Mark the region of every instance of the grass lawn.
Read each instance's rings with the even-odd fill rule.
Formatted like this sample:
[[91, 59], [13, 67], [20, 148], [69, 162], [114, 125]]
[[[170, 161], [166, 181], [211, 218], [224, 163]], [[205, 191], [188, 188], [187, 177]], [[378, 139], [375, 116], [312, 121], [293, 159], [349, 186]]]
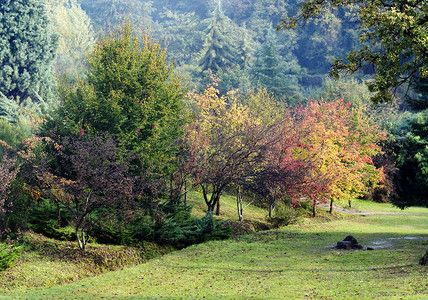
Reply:
[[[428, 299], [428, 267], [419, 266], [418, 261], [424, 252], [428, 243], [428, 209], [412, 208], [402, 211], [387, 204], [379, 204], [356, 200], [353, 204], [353, 211], [361, 214], [334, 220], [306, 219], [298, 224], [279, 229], [240, 236], [227, 240], [196, 245], [151, 260], [145, 263], [66, 284], [45, 288], [18, 288], [0, 292], [0, 297], [11, 299], [85, 299], [92, 298], [151, 299], [155, 298], [264, 299]], [[373, 247], [374, 251], [342, 251], [331, 248], [348, 234], [352, 234], [362, 245]], [[51, 272], [62, 272], [59, 267]]]

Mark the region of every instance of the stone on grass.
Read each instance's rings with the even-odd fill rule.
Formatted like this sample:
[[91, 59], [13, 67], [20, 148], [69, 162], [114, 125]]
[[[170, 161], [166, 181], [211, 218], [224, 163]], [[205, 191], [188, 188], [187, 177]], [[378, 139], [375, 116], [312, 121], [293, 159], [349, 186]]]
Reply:
[[334, 248], [334, 249], [351, 250], [356, 249], [369, 250], [373, 250], [373, 248], [367, 247], [365, 247], [359, 244], [357, 240], [351, 235], [348, 235], [343, 241], [337, 242], [337, 244]]

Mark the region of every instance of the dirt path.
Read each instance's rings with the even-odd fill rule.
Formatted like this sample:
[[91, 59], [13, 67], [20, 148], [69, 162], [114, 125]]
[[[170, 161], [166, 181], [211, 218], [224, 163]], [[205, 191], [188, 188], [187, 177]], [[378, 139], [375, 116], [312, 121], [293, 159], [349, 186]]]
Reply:
[[[353, 208], [345, 208], [334, 206], [334, 211], [338, 211], [351, 214], [364, 216], [373, 215], [406, 215], [409, 213], [405, 212], [388, 212], [370, 211], [362, 212], [357, 209]], [[329, 204], [318, 204], [319, 207], [328, 208], [329, 208]]]

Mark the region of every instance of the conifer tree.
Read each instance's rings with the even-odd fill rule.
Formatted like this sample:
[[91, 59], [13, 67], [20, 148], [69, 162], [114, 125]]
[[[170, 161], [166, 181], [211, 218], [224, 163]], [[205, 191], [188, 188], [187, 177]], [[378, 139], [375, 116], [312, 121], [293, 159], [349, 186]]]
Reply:
[[48, 21], [45, 4], [44, 0], [1, 0], [0, 6], [0, 115], [10, 119], [15, 112], [5, 108], [18, 107], [18, 105], [47, 104], [52, 100], [51, 94], [54, 84], [52, 73], [52, 65], [54, 58], [57, 42], [57, 38], [49, 29]]
[[270, 27], [267, 32], [266, 40], [254, 54], [255, 60], [253, 65], [250, 70], [253, 84], [265, 87], [271, 92], [272, 92], [278, 97], [286, 96], [287, 97], [291, 97], [297, 93], [297, 78], [296, 74], [300, 68], [296, 60], [286, 61], [283, 59], [279, 53], [280, 49], [279, 43], [275, 33], [272, 27]]
[[200, 66], [203, 72], [210, 70], [214, 73], [216, 73], [220, 70], [233, 65], [233, 50], [231, 44], [232, 44], [228, 37], [227, 26], [227, 18], [224, 14], [221, 7], [221, 1], [218, 1], [217, 5], [212, 15], [207, 37], [205, 44], [205, 53], [200, 62]]

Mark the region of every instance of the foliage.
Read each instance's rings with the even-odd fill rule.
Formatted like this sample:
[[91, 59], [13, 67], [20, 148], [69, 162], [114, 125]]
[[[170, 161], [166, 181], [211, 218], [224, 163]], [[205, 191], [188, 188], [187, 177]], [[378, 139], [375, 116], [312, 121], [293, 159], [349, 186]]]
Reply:
[[232, 43], [228, 36], [227, 18], [224, 14], [221, 7], [221, 1], [218, 1], [218, 4], [213, 12], [204, 47], [204, 55], [199, 63], [202, 71], [207, 71], [211, 70], [215, 75], [220, 70], [234, 65], [233, 50], [231, 47]]
[[[17, 148], [23, 140], [30, 137], [32, 133], [31, 132], [31, 126], [29, 123], [28, 119], [24, 118], [25, 117], [21, 117], [17, 119], [15, 123], [11, 123], [4, 119], [0, 117], [0, 140], [4, 142], [9, 145], [13, 149], [17, 149]], [[1, 151], [0, 149], [0, 153], [4, 153]]]
[[42, 196], [47, 198], [65, 209], [71, 214], [79, 247], [84, 251], [88, 240], [85, 236], [87, 230], [91, 223], [91, 214], [97, 211], [106, 210], [109, 214], [126, 213], [127, 202], [133, 195], [133, 180], [128, 174], [129, 166], [125, 158], [119, 161], [116, 145], [112, 140], [104, 137], [69, 137], [62, 139], [58, 144], [46, 139], [45, 149], [35, 161], [29, 167], [28, 176], [34, 188], [39, 189]]
[[331, 5], [335, 7], [344, 6], [353, 6], [357, 11], [361, 23], [362, 33], [358, 36], [362, 44], [360, 49], [349, 52], [346, 63], [339, 58], [334, 61], [330, 75], [338, 79], [340, 71], [354, 72], [369, 65], [373, 66], [375, 73], [374, 81], [368, 83], [369, 90], [374, 93], [373, 102], [392, 101], [391, 90], [399, 86], [414, 77], [428, 77], [428, 63], [427, 20], [428, 4], [424, 1], [403, 0], [383, 1], [371, 1], [365, 0], [351, 1], [347, 0], [329, 1], [308, 0], [303, 3], [297, 16], [281, 20], [280, 28], [294, 28], [299, 21], [308, 19], [319, 14], [324, 7]]
[[0, 71], [0, 115], [5, 116], [10, 118], [11, 111], [4, 107], [5, 104], [13, 105], [29, 104], [36, 103], [40, 106], [47, 105], [51, 105], [53, 100], [52, 95], [54, 84], [52, 73], [52, 65], [57, 44], [57, 36], [53, 34], [50, 30], [44, 1], [38, 0], [4, 0], [0, 5], [0, 46], [0, 64], [2, 67]]
[[209, 211], [213, 211], [215, 207], [219, 203], [220, 195], [229, 184], [241, 182], [252, 175], [262, 161], [265, 150], [269, 145], [274, 137], [270, 135], [270, 128], [263, 125], [258, 119], [249, 113], [249, 109], [236, 102], [228, 102], [228, 98], [219, 96], [215, 85], [210, 85], [202, 94], [190, 93], [189, 98], [194, 102], [197, 109], [197, 119], [189, 125], [186, 140], [188, 145], [187, 170], [192, 176], [194, 184], [200, 186]]
[[86, 55], [92, 48], [95, 42], [95, 38], [91, 22], [88, 16], [76, 0], [47, 0], [48, 12], [48, 16], [50, 20], [52, 30], [59, 36], [58, 47], [56, 52], [55, 63], [56, 77], [66, 76], [68, 80], [75, 81], [84, 74], [84, 70], [86, 66]]
[[[10, 212], [10, 207], [6, 201], [8, 197], [10, 190], [11, 185], [15, 179], [17, 174], [19, 171], [19, 166], [17, 162], [16, 158], [10, 156], [10, 153], [5, 153], [1, 159], [0, 164], [0, 240], [2, 240], [2, 236], [6, 233], [7, 229], [6, 224], [6, 214]], [[3, 146], [1, 143], [3, 143], [0, 139], [0, 145]]]
[[188, 220], [185, 222], [181, 222], [173, 217], [167, 218], [160, 228], [155, 233], [156, 241], [162, 244], [172, 245], [180, 248], [195, 244], [206, 242], [212, 240], [218, 240], [228, 238], [230, 235], [231, 228], [224, 226], [224, 222], [220, 222], [213, 218], [213, 211], [209, 211], [203, 218], [194, 220]]
[[419, 111], [421, 110], [428, 109], [428, 78], [426, 77], [423, 78], [419, 77], [415, 77], [411, 80], [410, 84], [413, 93], [409, 95], [408, 94], [406, 99], [410, 106], [414, 109]]
[[20, 257], [21, 247], [17, 247], [11, 244], [12, 245], [4, 244], [0, 244], [0, 272], [1, 272], [10, 267], [12, 267], [16, 260]]
[[295, 57], [290, 56], [287, 62], [279, 53], [280, 49], [276, 34], [271, 27], [267, 31], [266, 40], [254, 54], [254, 62], [250, 69], [250, 72], [253, 85], [267, 88], [270, 92], [274, 93], [279, 98], [285, 98], [285, 101], [289, 101], [298, 93], [297, 78], [300, 68]]
[[290, 225], [291, 224], [296, 223], [299, 218], [301, 213], [298, 207], [295, 207], [295, 205], [291, 205], [291, 203], [285, 203], [282, 201], [277, 201], [277, 204], [274, 212], [272, 217], [268, 218], [269, 222], [273, 225], [274, 228], [277, 228]]
[[332, 212], [332, 201], [350, 199], [363, 195], [367, 190], [369, 186], [375, 186], [383, 181], [383, 172], [381, 168], [377, 169], [373, 164], [372, 158], [380, 153], [381, 149], [378, 143], [384, 139], [385, 133], [381, 131], [364, 116], [361, 110], [350, 109], [349, 104], [345, 104], [343, 99], [328, 103], [309, 101], [308, 106], [296, 109], [294, 116], [294, 128], [299, 138], [297, 147], [292, 150], [293, 154], [304, 161], [310, 161], [314, 167], [311, 177], [313, 181], [306, 196], [314, 201], [314, 208], [318, 199], [331, 199], [331, 204], [330, 208]]
[[393, 203], [402, 208], [413, 205], [424, 206], [428, 206], [428, 147], [428, 110], [423, 111], [409, 116], [404, 125], [409, 127], [403, 136], [399, 127], [396, 134], [397, 141], [395, 150], [396, 154], [396, 164], [399, 170], [398, 174], [400, 183], [398, 187], [398, 197], [393, 199]]
[[153, 2], [149, 1], [127, 0], [128, 1], [116, 0], [79, 0], [81, 5], [96, 26], [98, 32], [104, 31], [111, 29], [119, 28], [124, 21], [129, 21], [135, 28], [150, 29], [153, 25], [151, 15], [155, 10], [152, 6]]
[[182, 134], [181, 126], [184, 122], [182, 102], [183, 91], [177, 77], [172, 74], [173, 66], [166, 63], [165, 51], [160, 44], [152, 42], [149, 37], [145, 36], [141, 38], [135, 36], [130, 24], [125, 24], [120, 30], [110, 33], [97, 42], [94, 49], [88, 57], [90, 69], [85, 80], [78, 82], [76, 86], [64, 85], [61, 90], [62, 105], [54, 117], [48, 121], [45, 127], [45, 131], [52, 130], [57, 134], [64, 136], [86, 134], [93, 135], [108, 133], [118, 141], [121, 148], [133, 151], [139, 155], [140, 164], [145, 163], [154, 167], [156, 172], [167, 172], [171, 165], [169, 164], [176, 150], [174, 143]]

